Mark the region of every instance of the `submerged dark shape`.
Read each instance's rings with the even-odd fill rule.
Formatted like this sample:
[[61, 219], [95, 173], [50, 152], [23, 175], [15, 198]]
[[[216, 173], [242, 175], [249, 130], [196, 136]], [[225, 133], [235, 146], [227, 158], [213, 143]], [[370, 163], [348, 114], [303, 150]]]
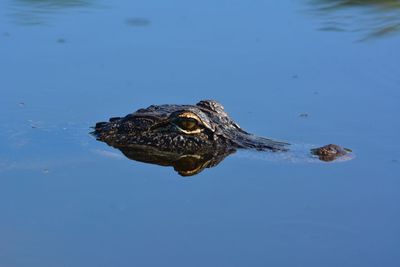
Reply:
[[[147, 108], [141, 109], [124, 117], [115, 117], [106, 122], [100, 122], [96, 124], [93, 134], [99, 140], [122, 151], [129, 159], [166, 166], [173, 166], [177, 172], [184, 176], [196, 174], [205, 168], [215, 166], [227, 156], [241, 148], [263, 151], [284, 152], [289, 150], [289, 143], [256, 136], [245, 131], [229, 117], [220, 103], [212, 100], [204, 100], [194, 105], [152, 105]], [[333, 160], [337, 157], [345, 154], [340, 149], [327, 151]], [[311, 152], [319, 157], [318, 148]]]

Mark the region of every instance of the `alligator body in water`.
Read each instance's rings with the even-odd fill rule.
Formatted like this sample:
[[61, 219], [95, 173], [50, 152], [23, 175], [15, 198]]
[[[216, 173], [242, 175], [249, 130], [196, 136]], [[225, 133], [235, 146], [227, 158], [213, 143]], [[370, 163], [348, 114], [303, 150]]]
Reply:
[[[161, 165], [173, 166], [181, 175], [193, 175], [208, 167], [216, 166], [223, 158], [241, 148], [263, 151], [286, 152], [291, 148], [289, 143], [256, 136], [245, 131], [229, 117], [220, 103], [212, 100], [204, 100], [194, 105], [153, 105], [122, 117], [115, 117], [106, 122], [98, 122], [93, 133], [97, 139], [121, 150], [124, 155], [131, 159]], [[311, 149], [309, 156], [314, 155], [323, 161], [331, 161], [347, 154], [350, 150], [331, 144], [323, 147]]]

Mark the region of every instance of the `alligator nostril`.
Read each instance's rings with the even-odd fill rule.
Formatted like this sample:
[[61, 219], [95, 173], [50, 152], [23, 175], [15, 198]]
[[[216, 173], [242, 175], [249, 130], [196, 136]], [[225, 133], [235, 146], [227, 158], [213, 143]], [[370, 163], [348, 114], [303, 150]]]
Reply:
[[108, 122], [98, 122], [97, 124], [96, 122], [95, 129], [96, 129], [104, 127], [107, 123]]

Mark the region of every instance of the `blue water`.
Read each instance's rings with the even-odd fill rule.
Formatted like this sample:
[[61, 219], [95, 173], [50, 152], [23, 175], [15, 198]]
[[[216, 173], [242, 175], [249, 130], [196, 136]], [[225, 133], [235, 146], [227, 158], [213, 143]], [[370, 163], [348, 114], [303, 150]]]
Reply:
[[[0, 5], [0, 267], [41, 266], [286, 266], [400, 266], [400, 128], [399, 5], [398, 1], [367, 1], [372, 4], [351, 5], [346, 1], [331, 1], [343, 5], [327, 8], [329, 1], [202, 1], [198, 3], [178, 1], [3, 0]], [[180, 177], [172, 169], [128, 160], [117, 151], [89, 136], [90, 126], [114, 116], [121, 116], [152, 104], [177, 103], [190, 105], [209, 98], [220, 101], [232, 117], [245, 129], [253, 133], [299, 144], [321, 145], [335, 143], [354, 149], [355, 158], [349, 161], [325, 164], [292, 159], [272, 160], [267, 154], [242, 151], [228, 157], [220, 164], [189, 178]]]

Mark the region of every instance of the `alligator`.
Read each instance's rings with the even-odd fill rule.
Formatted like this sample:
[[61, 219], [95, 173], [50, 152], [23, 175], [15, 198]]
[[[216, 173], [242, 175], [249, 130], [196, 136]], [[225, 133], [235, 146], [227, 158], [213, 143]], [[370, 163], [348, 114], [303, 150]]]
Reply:
[[[152, 105], [122, 117], [111, 117], [108, 122], [97, 122], [92, 134], [100, 141], [120, 150], [127, 157], [134, 160], [166, 166], [173, 166], [178, 173], [184, 176], [194, 175], [206, 168], [215, 166], [227, 156], [233, 153], [238, 149], [251, 149], [259, 151], [286, 152], [290, 150], [290, 143], [257, 136], [242, 129], [225, 111], [221, 104], [213, 100], [203, 100], [195, 105]], [[334, 144], [330, 144], [325, 146], [311, 149], [310, 156], [316, 157], [322, 161], [332, 161], [348, 154], [351, 150]]]

